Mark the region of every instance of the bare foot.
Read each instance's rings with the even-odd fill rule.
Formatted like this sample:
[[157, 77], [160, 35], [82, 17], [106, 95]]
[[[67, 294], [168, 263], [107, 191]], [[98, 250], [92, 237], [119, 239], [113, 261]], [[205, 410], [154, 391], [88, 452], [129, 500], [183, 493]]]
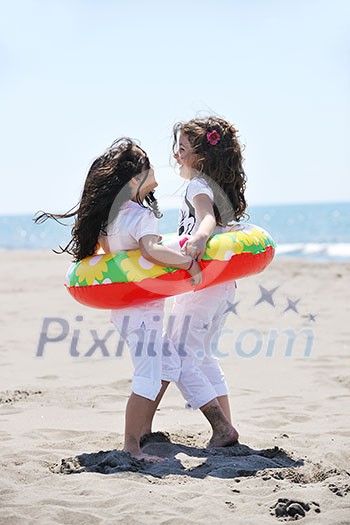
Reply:
[[224, 432], [214, 432], [208, 444], [207, 448], [222, 447], [230, 446], [238, 442], [239, 435], [237, 431], [234, 427], [230, 427], [232, 428]]
[[164, 458], [157, 456], [147, 454], [141, 451], [131, 451], [124, 449], [124, 451], [129, 453], [133, 458], [138, 460], [142, 460], [149, 463], [159, 463], [167, 460], [169, 458]]

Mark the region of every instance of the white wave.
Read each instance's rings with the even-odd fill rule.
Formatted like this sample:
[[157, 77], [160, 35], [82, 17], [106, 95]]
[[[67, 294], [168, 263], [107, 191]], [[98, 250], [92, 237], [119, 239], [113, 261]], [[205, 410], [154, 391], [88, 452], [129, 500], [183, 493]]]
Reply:
[[308, 243], [304, 245], [304, 248], [303, 253], [306, 255], [312, 255], [310, 256], [316, 255], [320, 255], [327, 254], [327, 248], [328, 250], [327, 244], [315, 243]]
[[323, 243], [292, 243], [286, 244], [277, 245], [276, 252], [276, 256], [286, 256], [308, 258], [313, 258], [327, 260], [350, 261], [350, 243], [335, 243], [331, 244]]
[[350, 243], [339, 243], [331, 245], [328, 248], [328, 254], [332, 257], [345, 257], [350, 259]]

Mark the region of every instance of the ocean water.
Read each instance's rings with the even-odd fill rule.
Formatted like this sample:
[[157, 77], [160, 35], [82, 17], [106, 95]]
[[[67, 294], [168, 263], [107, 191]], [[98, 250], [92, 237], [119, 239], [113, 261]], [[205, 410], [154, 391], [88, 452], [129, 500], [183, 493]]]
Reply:
[[[248, 222], [258, 225], [269, 231], [277, 244], [276, 253], [278, 257], [295, 257], [323, 261], [350, 261], [350, 202], [348, 203], [337, 203], [289, 205], [251, 206], [248, 211], [250, 216]], [[52, 220], [40, 225], [35, 225], [30, 214], [14, 216], [0, 216], [0, 248], [9, 250], [18, 249], [57, 249], [58, 245], [65, 246], [69, 240], [72, 223], [62, 226]], [[161, 233], [176, 231], [177, 217], [177, 209], [163, 210], [164, 216], [160, 223], [160, 229]]]

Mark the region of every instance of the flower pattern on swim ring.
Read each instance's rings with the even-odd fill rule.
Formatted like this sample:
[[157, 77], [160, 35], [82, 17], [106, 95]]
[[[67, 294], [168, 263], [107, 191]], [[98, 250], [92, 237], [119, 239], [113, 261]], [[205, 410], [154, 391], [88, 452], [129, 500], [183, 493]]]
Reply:
[[[167, 273], [173, 273], [177, 269], [161, 267], [150, 262], [143, 257], [139, 250], [120, 252], [112, 254], [97, 254], [71, 265], [66, 275], [66, 283], [67, 287], [78, 286], [88, 286], [100, 284], [139, 282], [147, 278], [156, 278]], [[206, 251], [203, 257], [203, 261], [215, 260], [220, 261], [227, 261], [232, 257], [245, 253], [258, 254], [264, 252], [267, 246], [275, 247], [275, 243], [269, 234], [261, 228], [254, 225], [244, 224], [237, 224], [228, 232], [214, 236], [208, 241]], [[169, 233], [166, 238], [176, 244], [178, 236]]]
[[92, 285], [96, 281], [101, 281], [107, 273], [108, 269], [107, 262], [113, 258], [113, 253], [108, 255], [96, 255], [90, 257], [85, 260], [85, 264], [79, 264], [76, 269], [76, 274], [79, 284], [81, 284], [85, 281], [87, 285]]
[[141, 255], [139, 251], [129, 251], [127, 256], [121, 263], [121, 268], [125, 273], [129, 282], [139, 282], [146, 278], [152, 278], [157, 277], [168, 272], [168, 269], [163, 267], [158, 266], [147, 260]]

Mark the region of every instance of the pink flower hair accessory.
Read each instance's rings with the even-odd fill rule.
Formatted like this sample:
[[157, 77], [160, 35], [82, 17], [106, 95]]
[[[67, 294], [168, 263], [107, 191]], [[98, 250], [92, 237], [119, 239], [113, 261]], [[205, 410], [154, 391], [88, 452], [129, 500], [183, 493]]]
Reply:
[[206, 138], [208, 143], [214, 146], [217, 145], [221, 138], [220, 134], [215, 130], [206, 133]]

